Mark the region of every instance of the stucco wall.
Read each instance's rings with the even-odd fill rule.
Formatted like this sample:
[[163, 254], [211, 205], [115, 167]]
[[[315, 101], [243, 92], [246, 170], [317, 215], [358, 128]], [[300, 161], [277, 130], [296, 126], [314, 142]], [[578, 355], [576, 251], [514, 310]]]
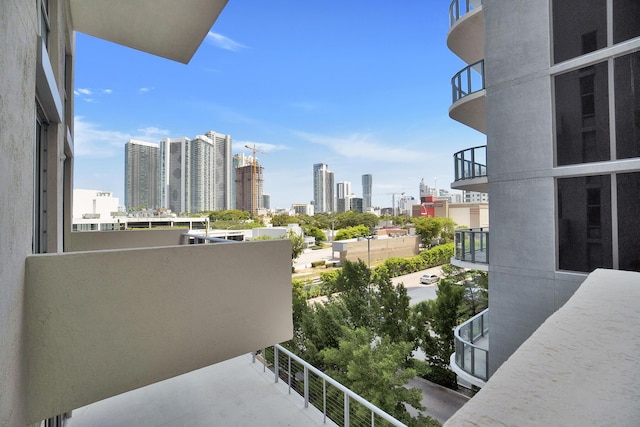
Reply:
[[172, 247], [35, 255], [27, 258], [26, 313], [27, 324], [26, 355], [29, 364], [28, 387], [28, 417], [32, 422], [267, 346], [290, 339], [292, 335], [290, 241], [276, 240], [218, 245], [189, 245]]
[[170, 246], [182, 244], [182, 234], [189, 230], [183, 229], [169, 229], [163, 230], [146, 229], [142, 230], [107, 231], [101, 232], [76, 232], [70, 233], [70, 243], [67, 252], [135, 248], [140, 248]]
[[[371, 264], [392, 257], [404, 257], [417, 255], [419, 252], [419, 237], [415, 236], [379, 239], [374, 239], [370, 240], [370, 256]], [[349, 242], [347, 245], [347, 251], [340, 254], [341, 261], [347, 260], [352, 261], [356, 261], [360, 259], [366, 263], [368, 262], [368, 243], [366, 239], [358, 242]]]
[[0, 204], [3, 208], [0, 217], [0, 426], [11, 426], [24, 424], [25, 410], [25, 361], [23, 355], [24, 330], [23, 321], [23, 307], [24, 259], [31, 251], [31, 221], [33, 185], [33, 152], [36, 44], [35, 40], [36, 26], [34, 2], [27, 2], [20, 0], [3, 0], [0, 6], [0, 144], [2, 148], [0, 162]]

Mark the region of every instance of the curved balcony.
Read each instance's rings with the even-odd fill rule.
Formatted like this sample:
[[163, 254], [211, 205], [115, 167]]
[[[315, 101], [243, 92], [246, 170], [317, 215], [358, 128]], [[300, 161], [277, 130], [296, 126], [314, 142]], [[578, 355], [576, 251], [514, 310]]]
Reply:
[[471, 148], [460, 151], [454, 154], [455, 180], [451, 185], [451, 189], [455, 189], [487, 193], [488, 189], [486, 145]]
[[460, 71], [451, 79], [452, 91], [452, 104], [449, 109], [449, 116], [453, 119], [475, 129], [482, 133], [486, 133], [485, 81], [484, 76], [484, 61], [482, 60], [466, 67]]
[[488, 271], [489, 253], [489, 227], [461, 229], [455, 230], [455, 253], [451, 260], [452, 264], [459, 267], [479, 270]]
[[449, 17], [450, 27], [447, 37], [447, 44], [450, 50], [452, 51], [468, 64], [474, 63], [484, 58], [484, 17], [482, 5], [482, 0], [453, 0], [450, 5], [449, 10]]
[[462, 379], [478, 387], [484, 387], [488, 378], [489, 340], [488, 308], [457, 327], [454, 332], [455, 346], [455, 351], [450, 358], [450, 365], [453, 371]]

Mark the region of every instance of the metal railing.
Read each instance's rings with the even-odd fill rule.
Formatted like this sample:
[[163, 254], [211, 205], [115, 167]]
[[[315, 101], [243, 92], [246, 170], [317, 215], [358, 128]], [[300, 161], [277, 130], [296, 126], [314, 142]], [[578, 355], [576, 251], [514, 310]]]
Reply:
[[486, 154], [487, 145], [470, 148], [460, 151], [454, 154], [455, 175], [455, 181], [483, 177], [487, 177]]
[[489, 264], [489, 227], [484, 228], [466, 229], [461, 229], [455, 230], [455, 257], [457, 260], [475, 263]]
[[488, 337], [489, 328], [488, 321], [488, 308], [457, 327], [454, 332], [455, 340], [455, 362], [458, 367], [469, 374], [485, 381], [488, 379], [488, 370], [489, 350], [484, 346], [480, 346], [475, 343], [482, 338]]
[[452, 90], [452, 97], [453, 103], [471, 94], [485, 89], [484, 68], [484, 59], [477, 62], [466, 67], [453, 76], [451, 80]]
[[182, 233], [183, 240], [183, 244], [202, 244], [239, 243], [239, 241], [217, 237], [212, 237], [204, 235], [191, 233]]
[[482, 5], [482, 0], [453, 0], [450, 5], [449, 10], [449, 18], [450, 28], [462, 17], [470, 11]]
[[289, 395], [293, 391], [300, 395], [304, 400], [304, 407], [308, 408], [310, 404], [322, 414], [325, 425], [328, 421], [344, 427], [375, 426], [406, 426], [406, 425], [341, 384], [280, 345], [261, 350], [261, 354], [253, 353], [253, 363], [259, 357], [263, 364], [263, 373], [268, 369], [274, 373], [274, 382], [277, 383], [281, 380], [287, 384]]

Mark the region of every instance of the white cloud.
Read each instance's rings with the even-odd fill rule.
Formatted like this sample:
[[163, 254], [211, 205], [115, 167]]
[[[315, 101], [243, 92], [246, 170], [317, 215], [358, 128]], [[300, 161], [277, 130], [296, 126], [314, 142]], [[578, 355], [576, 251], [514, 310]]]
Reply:
[[154, 142], [169, 136], [169, 130], [157, 128], [158, 127], [146, 127], [148, 128], [137, 129], [138, 135], [134, 135], [134, 139], [140, 139], [145, 141]]
[[110, 89], [104, 89], [103, 92], [105, 94], [112, 94], [113, 91]]
[[340, 137], [335, 137], [322, 135], [318, 135], [304, 132], [295, 132], [296, 135], [312, 143], [323, 145], [344, 158], [377, 161], [400, 163], [413, 162], [419, 154], [422, 160], [426, 158], [424, 153], [418, 153], [415, 149], [404, 148], [395, 143], [393, 144], [388, 143], [384, 144], [376, 140], [369, 134], [364, 134], [356, 133]]
[[240, 151], [249, 150], [246, 146], [255, 147], [260, 153], [260, 151], [268, 153], [275, 151], [282, 150], [288, 150], [289, 148], [284, 145], [278, 145], [267, 143], [256, 142], [250, 141], [238, 141], [233, 144], [241, 147]]
[[247, 47], [231, 39], [220, 34], [216, 33], [210, 31], [207, 35], [207, 39], [215, 46], [225, 50], [234, 51], [238, 51]]
[[143, 94], [148, 92], [152, 89], [144, 87], [142, 89], [141, 87], [138, 91], [139, 94]]
[[86, 95], [88, 96], [92, 94], [92, 92], [90, 89], [84, 88], [79, 88], [73, 93]]
[[75, 155], [79, 157], [91, 157], [95, 158], [114, 157], [120, 153], [124, 144], [127, 140], [132, 138], [131, 135], [125, 132], [101, 129], [99, 125], [85, 121], [81, 116], [74, 117], [74, 145]]

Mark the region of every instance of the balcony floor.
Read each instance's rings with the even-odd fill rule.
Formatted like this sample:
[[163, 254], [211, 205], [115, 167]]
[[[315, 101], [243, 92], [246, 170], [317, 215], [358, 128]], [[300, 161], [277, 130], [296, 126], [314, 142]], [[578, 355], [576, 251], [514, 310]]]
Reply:
[[262, 375], [262, 365], [258, 362], [251, 364], [251, 355], [243, 355], [208, 367], [135, 390], [74, 410], [72, 417], [68, 421], [67, 427], [136, 426], [208, 426], [214, 425], [235, 426], [257, 425], [274, 426], [322, 426], [322, 414], [314, 409], [304, 409], [300, 397], [293, 394], [289, 396], [281, 390], [286, 386], [273, 386], [273, 376]]

